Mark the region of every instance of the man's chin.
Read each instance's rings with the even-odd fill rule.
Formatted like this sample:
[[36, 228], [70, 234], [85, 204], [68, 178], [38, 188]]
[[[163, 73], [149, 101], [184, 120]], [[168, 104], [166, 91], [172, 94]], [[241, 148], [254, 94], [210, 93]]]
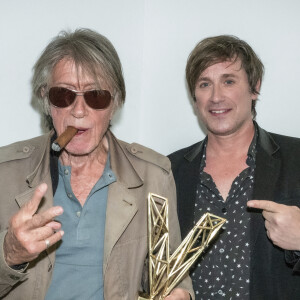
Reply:
[[226, 136], [232, 134], [234, 132], [233, 128], [232, 128], [228, 126], [214, 126], [210, 127], [207, 127], [208, 132], [209, 132], [214, 135], [219, 136]]
[[93, 151], [85, 147], [80, 146], [82, 147], [69, 146], [71, 147], [69, 147], [67, 146], [65, 150], [69, 155], [76, 156], [84, 156], [88, 155]]

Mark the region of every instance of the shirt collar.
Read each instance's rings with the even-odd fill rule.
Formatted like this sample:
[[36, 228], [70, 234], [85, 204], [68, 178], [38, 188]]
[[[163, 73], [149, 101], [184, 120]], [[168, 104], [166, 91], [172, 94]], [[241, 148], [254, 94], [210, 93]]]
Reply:
[[[248, 166], [255, 166], [256, 152], [256, 147], [258, 135], [258, 126], [256, 122], [254, 122], [254, 126], [255, 130], [253, 138], [248, 149], [246, 162]], [[200, 170], [203, 170], [206, 165], [206, 149], [207, 145], [208, 137], [206, 136], [203, 142], [202, 155], [200, 165]]]

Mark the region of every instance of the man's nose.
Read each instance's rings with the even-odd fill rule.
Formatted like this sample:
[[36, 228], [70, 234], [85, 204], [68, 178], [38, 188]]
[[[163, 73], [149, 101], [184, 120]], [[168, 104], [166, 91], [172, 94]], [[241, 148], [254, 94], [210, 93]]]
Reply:
[[71, 111], [73, 116], [76, 118], [82, 118], [87, 115], [88, 112], [87, 105], [86, 103], [83, 95], [78, 95], [77, 93], [76, 98], [73, 104], [72, 111]]
[[214, 86], [213, 84], [211, 91], [211, 95], [210, 100], [213, 102], [217, 103], [221, 101], [222, 101], [223, 97], [222, 97], [223, 95], [222, 88], [219, 84], [215, 84]]

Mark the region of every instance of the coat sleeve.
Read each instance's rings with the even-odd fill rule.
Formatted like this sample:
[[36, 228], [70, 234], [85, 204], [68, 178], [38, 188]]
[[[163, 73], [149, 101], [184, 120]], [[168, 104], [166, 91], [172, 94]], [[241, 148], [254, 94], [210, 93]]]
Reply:
[[23, 272], [25, 270], [15, 270], [9, 267], [6, 262], [4, 256], [3, 243], [4, 245], [4, 239], [7, 231], [4, 231], [0, 233], [0, 298], [9, 292], [13, 287], [15, 285], [19, 282], [25, 280], [27, 276], [27, 274]]

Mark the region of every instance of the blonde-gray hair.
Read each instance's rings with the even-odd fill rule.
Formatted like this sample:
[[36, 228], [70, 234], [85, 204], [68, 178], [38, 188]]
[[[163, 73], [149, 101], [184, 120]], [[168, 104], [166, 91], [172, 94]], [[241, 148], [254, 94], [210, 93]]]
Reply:
[[42, 101], [42, 106], [43, 112], [51, 123], [49, 103], [47, 96], [48, 86], [51, 79], [53, 70], [59, 61], [65, 58], [72, 60], [77, 68], [81, 67], [83, 71], [92, 76], [99, 85], [99, 75], [113, 90], [113, 95], [116, 106], [121, 106], [125, 101], [126, 92], [121, 63], [117, 53], [111, 42], [104, 36], [92, 30], [81, 28], [73, 32], [67, 31], [62, 31], [48, 44], [35, 64], [33, 68], [32, 88], [33, 94], [39, 101]]

